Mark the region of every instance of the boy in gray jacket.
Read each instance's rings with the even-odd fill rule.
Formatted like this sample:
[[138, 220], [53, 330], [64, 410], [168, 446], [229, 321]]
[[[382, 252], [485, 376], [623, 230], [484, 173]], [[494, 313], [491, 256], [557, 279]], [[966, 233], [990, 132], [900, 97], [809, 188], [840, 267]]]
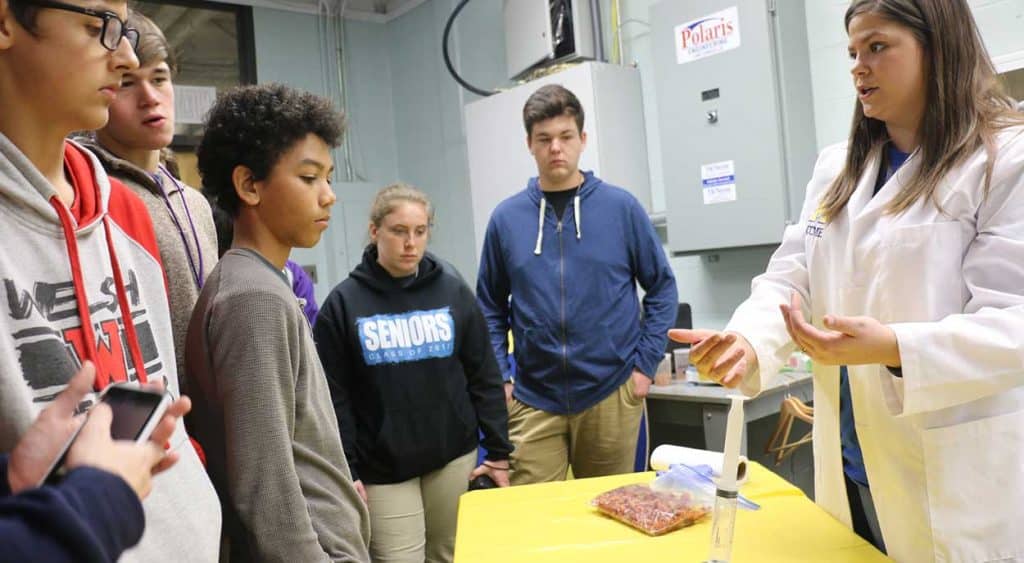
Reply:
[[368, 561], [369, 523], [367, 509], [354, 488], [342, 446], [326, 380], [303, 312], [282, 272], [292, 247], [314, 247], [326, 228], [335, 196], [329, 183], [333, 170], [330, 148], [339, 145], [343, 131], [342, 116], [324, 99], [279, 84], [241, 87], [221, 95], [209, 114], [205, 132], [197, 153], [204, 188], [234, 220], [234, 241], [203, 286], [189, 325], [185, 355], [194, 407], [187, 424], [206, 452], [209, 472], [222, 501], [225, 528], [232, 561]]

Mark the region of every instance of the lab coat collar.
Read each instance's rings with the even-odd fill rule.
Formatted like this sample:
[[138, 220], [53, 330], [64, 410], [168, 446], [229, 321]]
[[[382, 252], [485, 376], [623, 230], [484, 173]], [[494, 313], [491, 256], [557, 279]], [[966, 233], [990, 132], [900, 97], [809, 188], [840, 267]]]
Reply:
[[860, 222], [867, 221], [876, 222], [878, 217], [883, 214], [890, 203], [915, 174], [920, 160], [918, 156], [919, 150], [915, 149], [900, 168], [885, 182], [877, 194], [874, 194], [874, 187], [879, 173], [882, 157], [880, 152], [870, 159], [848, 204], [852, 222]]

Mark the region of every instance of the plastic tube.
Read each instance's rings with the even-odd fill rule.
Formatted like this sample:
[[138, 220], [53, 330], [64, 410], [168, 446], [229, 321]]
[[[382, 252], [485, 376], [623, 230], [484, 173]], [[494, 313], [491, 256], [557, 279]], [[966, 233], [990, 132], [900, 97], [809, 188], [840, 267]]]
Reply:
[[730, 559], [734, 532], [738, 493], [737, 489], [736, 470], [740, 454], [742, 433], [744, 425], [743, 396], [733, 395], [727, 420], [726, 437], [723, 451], [724, 455], [722, 473], [719, 479], [713, 516], [709, 563], [727, 563]]

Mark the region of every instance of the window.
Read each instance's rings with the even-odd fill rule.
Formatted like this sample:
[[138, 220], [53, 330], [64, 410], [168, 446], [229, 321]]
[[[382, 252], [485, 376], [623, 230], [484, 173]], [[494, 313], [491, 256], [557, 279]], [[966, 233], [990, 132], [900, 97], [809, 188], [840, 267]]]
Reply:
[[138, 1], [132, 3], [133, 8], [153, 20], [164, 33], [177, 59], [179, 73], [174, 77], [176, 125], [175, 136], [171, 147], [177, 155], [182, 179], [194, 186], [200, 185], [195, 163], [194, 151], [201, 135], [201, 122], [216, 93], [240, 84], [256, 83], [256, 70], [251, 7], [194, 0]]

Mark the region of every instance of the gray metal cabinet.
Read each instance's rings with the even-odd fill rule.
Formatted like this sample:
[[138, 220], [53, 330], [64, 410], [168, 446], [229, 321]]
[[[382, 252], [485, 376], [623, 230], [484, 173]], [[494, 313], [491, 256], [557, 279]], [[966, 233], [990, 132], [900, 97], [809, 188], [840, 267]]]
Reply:
[[812, 172], [816, 151], [803, 0], [687, 0], [665, 0], [650, 7], [654, 73], [663, 153], [669, 250], [676, 256], [728, 248], [778, 244], [787, 221], [797, 221], [805, 187]]

